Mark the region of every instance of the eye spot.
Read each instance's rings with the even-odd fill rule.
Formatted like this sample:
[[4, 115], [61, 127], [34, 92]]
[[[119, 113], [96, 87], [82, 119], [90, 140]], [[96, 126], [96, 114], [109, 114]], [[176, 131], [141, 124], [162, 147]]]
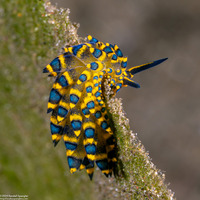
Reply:
[[87, 103], [87, 108], [90, 109], [94, 108], [95, 107], [94, 102], [95, 101], [91, 101]]
[[71, 94], [70, 97], [70, 102], [76, 104], [78, 102], [79, 98], [77, 95], [73, 94]]
[[91, 64], [91, 68], [89, 69], [96, 70], [98, 69], [98, 64], [96, 62], [92, 62]]
[[95, 114], [95, 116], [97, 119], [101, 117], [102, 115], [100, 111], [97, 111]]
[[91, 93], [92, 91], [92, 87], [90, 86], [89, 85], [86, 89], [87, 93]]
[[87, 80], [87, 76], [85, 74], [81, 74], [81, 76], [79, 78], [80, 81], [83, 82]]
[[94, 128], [86, 128], [85, 131], [85, 136], [88, 138], [93, 138], [94, 136], [95, 131]]

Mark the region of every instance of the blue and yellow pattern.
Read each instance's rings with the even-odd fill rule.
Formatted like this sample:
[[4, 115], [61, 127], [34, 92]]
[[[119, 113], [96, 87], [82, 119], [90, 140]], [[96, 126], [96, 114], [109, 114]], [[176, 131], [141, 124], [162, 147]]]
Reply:
[[107, 78], [110, 87], [115, 95], [122, 87], [130, 86], [140, 88], [139, 84], [132, 80], [133, 75], [141, 71], [152, 67], [159, 64], [168, 58], [162, 59], [149, 63], [133, 67], [127, 70], [127, 57], [124, 57], [118, 46], [107, 43], [105, 44], [101, 42], [89, 35], [86, 43], [70, 47], [64, 48], [65, 53], [60, 55], [44, 68], [43, 72], [55, 77], [56, 79], [51, 90], [49, 98], [47, 113], [52, 112], [50, 121], [50, 127], [52, 135], [52, 139], [55, 147], [62, 137], [65, 144], [68, 163], [71, 173], [85, 168], [91, 180], [93, 176], [95, 163], [98, 167], [107, 177], [111, 176], [116, 165], [117, 159], [116, 143], [110, 120], [107, 111], [104, 94], [104, 82]]

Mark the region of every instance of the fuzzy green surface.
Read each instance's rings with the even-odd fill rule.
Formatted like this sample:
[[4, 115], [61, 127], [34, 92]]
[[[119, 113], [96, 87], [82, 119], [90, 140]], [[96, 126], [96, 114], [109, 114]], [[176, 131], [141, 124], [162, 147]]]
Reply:
[[[49, 61], [57, 55], [55, 49], [60, 49], [62, 43], [67, 42], [76, 43], [76, 25], [73, 25], [68, 18], [68, 11], [63, 10], [61, 14], [53, 7], [46, 5], [46, 11], [44, 5], [44, 1], [32, 0], [27, 1], [21, 0], [1, 0], [0, 11], [0, 61], [0, 111], [1, 115], [0, 120], [0, 138], [1, 136], [0, 144], [1, 148], [0, 155], [0, 195], [28, 195], [30, 200], [31, 199], [93, 199], [92, 184], [86, 174], [82, 172], [71, 175], [68, 168], [64, 145], [62, 141], [54, 149], [51, 139], [49, 127], [49, 117], [46, 113], [49, 89], [53, 82], [48, 83], [46, 76], [42, 74], [42, 70]], [[60, 23], [61, 20], [64, 24]]]
[[168, 187], [168, 186], [165, 182], [165, 176], [160, 170], [156, 168], [141, 142], [138, 138], [137, 135], [130, 130], [129, 120], [126, 118], [125, 113], [122, 106], [122, 100], [117, 98], [110, 98], [112, 95], [112, 91], [109, 87], [107, 83], [105, 83], [105, 93], [107, 101], [107, 106], [109, 110], [111, 118], [113, 122], [113, 128], [115, 131], [115, 136], [117, 141], [118, 151], [118, 175], [115, 182], [113, 182], [113, 187], [118, 189], [113, 191], [123, 199], [127, 200], [132, 199], [156, 199], [171, 200], [175, 199], [174, 194]]

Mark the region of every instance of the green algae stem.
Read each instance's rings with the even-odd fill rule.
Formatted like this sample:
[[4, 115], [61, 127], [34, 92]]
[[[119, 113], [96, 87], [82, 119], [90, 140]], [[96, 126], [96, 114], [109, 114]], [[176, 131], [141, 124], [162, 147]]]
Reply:
[[[138, 138], [137, 135], [130, 130], [129, 119], [126, 118], [122, 105], [122, 100], [112, 96], [112, 91], [109, 87], [107, 83], [105, 83], [105, 90], [107, 105], [110, 115], [112, 119], [115, 132], [115, 136], [117, 140], [118, 149], [119, 153], [118, 172], [117, 180], [112, 180], [112, 192], [117, 196], [124, 199], [158, 199], [171, 200], [175, 199], [174, 194], [168, 187], [168, 186], [165, 182], [165, 175], [160, 170], [156, 168], [141, 142]], [[114, 190], [113, 187], [118, 188]]]

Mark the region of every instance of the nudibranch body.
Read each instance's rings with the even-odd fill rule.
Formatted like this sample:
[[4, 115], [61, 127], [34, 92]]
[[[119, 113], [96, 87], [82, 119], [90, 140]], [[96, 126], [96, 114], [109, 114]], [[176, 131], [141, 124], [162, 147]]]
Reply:
[[65, 52], [57, 57], [43, 69], [43, 73], [48, 73], [56, 78], [50, 93], [47, 113], [52, 112], [50, 121], [50, 127], [52, 135], [52, 139], [55, 147], [62, 137], [66, 147], [66, 153], [69, 167], [71, 173], [85, 168], [91, 180], [94, 172], [94, 168], [95, 162], [98, 167], [107, 177], [111, 176], [117, 162], [116, 147], [116, 142], [113, 131], [111, 127], [111, 121], [108, 116], [104, 91], [104, 81], [108, 80], [107, 82], [114, 94], [127, 85], [138, 88], [140, 85], [132, 80], [133, 75], [141, 71], [159, 64], [168, 58], [162, 59], [149, 63], [133, 67], [127, 70], [127, 57], [124, 57], [118, 46], [107, 43], [105, 44], [101, 42], [89, 35], [86, 43], [64, 48]]

